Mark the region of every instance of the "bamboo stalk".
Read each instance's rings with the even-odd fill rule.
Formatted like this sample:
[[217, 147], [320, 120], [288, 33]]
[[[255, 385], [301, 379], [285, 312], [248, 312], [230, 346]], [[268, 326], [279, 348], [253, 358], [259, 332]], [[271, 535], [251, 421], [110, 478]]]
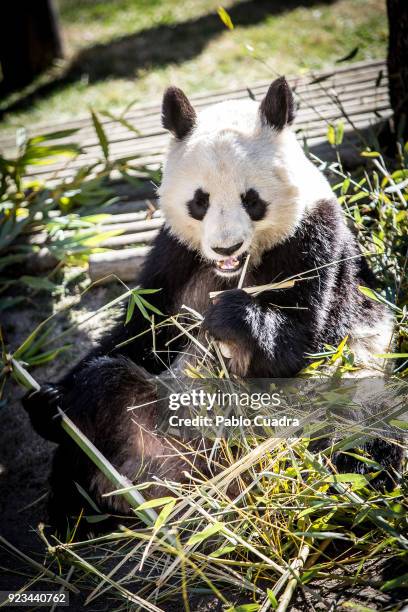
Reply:
[[[289, 280], [278, 283], [273, 283], [262, 285], [250, 287], [242, 287], [242, 290], [251, 295], [257, 294], [266, 291], [270, 290], [274, 290], [288, 288], [292, 288], [298, 280], [307, 280], [305, 279], [292, 279], [294, 280]], [[209, 297], [212, 299], [225, 292], [227, 290], [222, 290], [220, 291], [214, 291], [209, 293]]]
[[304, 565], [310, 552], [310, 547], [308, 544], [304, 544], [301, 549], [298, 558], [293, 566], [292, 570], [292, 574], [293, 578], [289, 580], [281, 599], [280, 600], [276, 612], [286, 612], [296, 588], [298, 583], [300, 572]]

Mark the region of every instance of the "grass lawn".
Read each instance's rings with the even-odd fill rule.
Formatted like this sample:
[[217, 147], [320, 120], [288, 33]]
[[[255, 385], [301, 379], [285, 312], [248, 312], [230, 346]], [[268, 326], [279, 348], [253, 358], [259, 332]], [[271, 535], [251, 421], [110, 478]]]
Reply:
[[99, 0], [58, 0], [67, 58], [66, 78], [22, 110], [8, 113], [3, 120], [3, 127], [66, 119], [86, 114], [89, 106], [101, 109], [123, 109], [128, 103], [160, 98], [163, 88], [170, 83], [178, 84], [189, 93], [237, 85], [245, 85], [271, 78], [275, 73], [298, 73], [332, 64], [358, 46], [358, 52], [353, 60], [386, 56], [387, 24], [384, 0], [339, 0], [335, 1], [309, 0], [248, 0], [241, 2], [224, 1], [223, 5], [228, 10], [235, 25], [234, 31], [227, 30], [217, 15], [218, 0], [117, 0], [110, 2]]

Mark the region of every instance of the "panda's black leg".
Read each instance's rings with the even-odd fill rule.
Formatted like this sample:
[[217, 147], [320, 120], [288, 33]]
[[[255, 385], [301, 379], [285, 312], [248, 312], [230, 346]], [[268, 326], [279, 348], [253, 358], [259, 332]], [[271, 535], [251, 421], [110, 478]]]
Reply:
[[[140, 470], [139, 436], [139, 423], [149, 431], [154, 428], [156, 390], [145, 371], [125, 357], [96, 357], [57, 385], [44, 385], [39, 392], [26, 396], [24, 404], [36, 429], [41, 435], [59, 443], [54, 458], [50, 481], [51, 489], [49, 508], [50, 519], [63, 533], [69, 521], [72, 526], [81, 510], [86, 514], [95, 514], [95, 509], [80, 492], [81, 487], [103, 512], [111, 510], [121, 513], [130, 510], [123, 497], [104, 499], [103, 494], [115, 488], [64, 430], [61, 425], [61, 417], [59, 409], [70, 418], [81, 431], [122, 475], [130, 479]], [[140, 404], [153, 405], [152, 412], [147, 408], [135, 419], [129, 408]]]

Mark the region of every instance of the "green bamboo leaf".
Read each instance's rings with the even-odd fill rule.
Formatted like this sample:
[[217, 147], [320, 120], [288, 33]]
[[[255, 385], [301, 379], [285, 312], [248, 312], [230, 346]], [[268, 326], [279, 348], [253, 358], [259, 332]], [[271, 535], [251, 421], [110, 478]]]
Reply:
[[100, 508], [97, 505], [94, 501], [78, 482], [73, 481], [76, 487], [79, 492], [84, 498], [94, 511], [100, 514], [101, 512]]
[[219, 548], [213, 552], [210, 553], [210, 557], [218, 558], [223, 556], [229, 553], [234, 551], [237, 547], [234, 545], [228, 545]]
[[221, 20], [224, 24], [229, 30], [233, 30], [234, 26], [230, 16], [226, 10], [222, 7], [220, 6], [217, 10], [217, 12]]
[[358, 201], [364, 198], [367, 198], [368, 194], [364, 191], [362, 191], [352, 196], [348, 199], [349, 203], [352, 203]]
[[24, 275], [20, 277], [20, 281], [32, 289], [39, 290], [43, 290], [52, 292], [56, 289], [56, 285], [44, 277], [37, 277]]
[[335, 133], [335, 142], [337, 146], [341, 145], [343, 141], [344, 131], [344, 123], [341, 121], [339, 121], [336, 126]]
[[38, 391], [40, 389], [40, 385], [37, 382], [29, 373], [20, 362], [13, 358], [11, 360], [12, 370], [12, 374], [15, 380], [24, 387], [29, 390], [34, 390]]
[[161, 316], [164, 316], [162, 312], [156, 307], [145, 299], [139, 295], [138, 298], [144, 305], [147, 309]]
[[381, 590], [383, 591], [387, 591], [392, 590], [398, 588], [404, 588], [408, 587], [408, 573], [403, 574], [397, 577], [387, 581], [382, 585]]
[[136, 305], [140, 311], [144, 318], [150, 322], [151, 321], [151, 317], [149, 315], [146, 309], [139, 296], [135, 294], [133, 294], [133, 295]]
[[37, 341], [38, 335], [47, 323], [54, 315], [52, 315], [43, 321], [34, 329], [13, 354], [13, 359], [18, 359], [30, 349], [35, 341]]
[[268, 599], [273, 609], [276, 609], [278, 606], [278, 602], [274, 592], [272, 589], [267, 589], [267, 593]]
[[369, 482], [365, 476], [361, 474], [349, 473], [345, 473], [343, 474], [335, 474], [327, 476], [324, 480], [324, 482], [331, 483], [346, 483], [351, 484], [353, 489], [362, 488], [368, 486]]
[[365, 295], [367, 297], [375, 301], [385, 304], [397, 312], [402, 312], [402, 311], [399, 307], [394, 304], [390, 302], [380, 294], [373, 290], [367, 287], [363, 286], [359, 286], [359, 291]]
[[367, 297], [374, 301], [382, 303], [383, 301], [377, 293], [373, 290], [367, 287], [363, 286], [359, 286], [359, 291]]
[[28, 139], [28, 144], [37, 144], [45, 141], [54, 140], [65, 138], [69, 137], [78, 132], [80, 128], [71, 128], [69, 129], [61, 130], [38, 135], [34, 137]]
[[156, 293], [162, 290], [161, 288], [155, 289], [151, 289], [142, 288], [138, 289], [132, 290], [139, 295], [151, 294]]
[[168, 503], [164, 506], [156, 520], [155, 524], [154, 525], [154, 529], [155, 531], [159, 531], [163, 526], [173, 510], [177, 500], [174, 499]]
[[189, 539], [187, 545], [191, 545], [199, 543], [216, 534], [223, 530], [225, 526], [223, 522], [216, 522], [208, 526], [200, 532], [192, 535]]
[[328, 531], [315, 531], [312, 530], [308, 531], [294, 531], [293, 534], [300, 537], [304, 537], [309, 538], [322, 540], [330, 538], [331, 539], [350, 540], [350, 538], [340, 533]]
[[84, 518], [85, 519], [87, 523], [94, 524], [104, 521], [112, 517], [111, 516], [110, 514], [98, 514], [96, 515], [85, 515]]
[[127, 325], [130, 321], [131, 320], [133, 315], [136, 302], [133, 295], [131, 295], [129, 299], [129, 300], [126, 313], [125, 325]]
[[348, 451], [342, 451], [342, 454], [344, 454], [352, 457], [363, 463], [367, 464], [369, 466], [373, 467], [378, 470], [382, 470], [383, 468], [375, 461], [369, 458], [359, 454]]
[[141, 131], [134, 126], [122, 116], [116, 116], [112, 113], [108, 111], [101, 111], [102, 115], [107, 117], [113, 121], [120, 123], [121, 125], [137, 135], [140, 135]]
[[91, 115], [93, 124], [105, 159], [107, 162], [109, 159], [109, 143], [102, 125], [98, 118], [96, 113], [91, 109]]
[[24, 155], [20, 160], [21, 165], [25, 167], [28, 165], [46, 165], [55, 162], [55, 157], [63, 156], [68, 157], [72, 157], [79, 154], [82, 150], [80, 146], [76, 144], [67, 144], [63, 145], [32, 146], [28, 147]]
[[396, 427], [401, 429], [408, 430], [408, 422], [399, 420], [397, 419], [393, 419], [389, 421], [389, 425], [393, 426], [391, 427]]
[[95, 233], [95, 230], [91, 230], [92, 235], [81, 238], [79, 234], [77, 237], [80, 242], [83, 246], [91, 247], [98, 246], [102, 242], [112, 237], [117, 236], [122, 234], [124, 230], [122, 228], [117, 230], [111, 230], [99, 233]]
[[100, 214], [86, 215], [82, 216], [82, 214], [79, 218], [79, 222], [80, 221], [93, 224], [99, 224], [112, 218], [112, 215], [107, 213], [98, 213]]
[[141, 504], [138, 508], [138, 510], [142, 510], [150, 508], [154, 508], [166, 505], [170, 503], [171, 502], [175, 501], [175, 498], [171, 496], [165, 496], [167, 497], [158, 498], [147, 501]]
[[331, 144], [333, 147], [335, 144], [335, 129], [333, 125], [331, 124], [329, 124], [327, 131], [327, 139], [330, 145]]
[[373, 151], [364, 151], [360, 153], [361, 156], [369, 158], [375, 158], [380, 157], [380, 153]]
[[37, 355], [33, 357], [27, 359], [27, 363], [31, 366], [35, 366], [42, 365], [51, 361], [57, 357], [57, 356], [71, 347], [67, 345], [57, 349], [44, 352]]

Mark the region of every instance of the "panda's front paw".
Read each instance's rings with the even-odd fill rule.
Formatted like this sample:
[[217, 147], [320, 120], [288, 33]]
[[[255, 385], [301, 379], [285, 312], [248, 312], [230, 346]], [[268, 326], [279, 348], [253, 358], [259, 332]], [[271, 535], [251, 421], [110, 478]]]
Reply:
[[56, 442], [60, 442], [62, 431], [60, 423], [61, 421], [58, 409], [62, 406], [63, 389], [58, 385], [50, 384], [44, 384], [38, 391], [30, 392], [25, 395], [22, 400], [23, 405], [29, 415], [33, 427], [37, 433], [46, 439]]
[[209, 333], [215, 339], [221, 341], [232, 342], [236, 344], [246, 343], [250, 342], [250, 335], [248, 318], [253, 300], [248, 294], [241, 289], [235, 289], [226, 291], [217, 296], [207, 310], [205, 314], [203, 325], [203, 329]]

